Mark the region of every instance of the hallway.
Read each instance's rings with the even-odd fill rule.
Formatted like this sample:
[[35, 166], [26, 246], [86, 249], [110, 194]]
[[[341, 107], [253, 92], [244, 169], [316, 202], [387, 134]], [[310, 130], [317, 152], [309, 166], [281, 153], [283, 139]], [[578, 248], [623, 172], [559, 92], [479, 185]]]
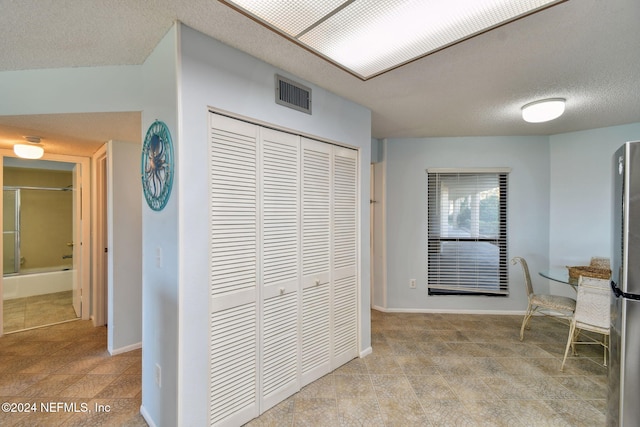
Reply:
[[111, 357], [106, 349], [107, 341], [107, 327], [94, 328], [90, 321], [79, 320], [43, 328], [6, 335], [0, 339], [0, 401], [14, 406], [9, 408], [19, 412], [5, 412], [5, 405], [0, 413], [0, 425], [5, 426], [146, 426], [146, 422], [139, 413], [141, 401], [141, 350], [136, 350]]

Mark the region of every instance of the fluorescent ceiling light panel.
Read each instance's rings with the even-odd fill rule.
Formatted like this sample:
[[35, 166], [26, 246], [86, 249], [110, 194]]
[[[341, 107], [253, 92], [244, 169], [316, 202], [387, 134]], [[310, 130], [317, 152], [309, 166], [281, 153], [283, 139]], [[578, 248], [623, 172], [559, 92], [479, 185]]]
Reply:
[[220, 0], [255, 19], [364, 80], [504, 24], [567, 0], [336, 0]]

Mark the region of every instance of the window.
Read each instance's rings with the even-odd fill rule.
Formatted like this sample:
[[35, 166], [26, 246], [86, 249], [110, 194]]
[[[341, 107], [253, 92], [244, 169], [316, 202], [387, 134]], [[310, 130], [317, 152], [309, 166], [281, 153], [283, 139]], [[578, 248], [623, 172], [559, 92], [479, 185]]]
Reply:
[[474, 170], [458, 170], [428, 169], [428, 291], [430, 295], [508, 295], [507, 216], [507, 178], [509, 169]]

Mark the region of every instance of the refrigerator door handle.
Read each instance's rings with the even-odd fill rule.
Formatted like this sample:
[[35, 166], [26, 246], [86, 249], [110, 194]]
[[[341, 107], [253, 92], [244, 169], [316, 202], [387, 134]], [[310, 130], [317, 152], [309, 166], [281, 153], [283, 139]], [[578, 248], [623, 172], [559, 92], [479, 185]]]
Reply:
[[616, 282], [611, 281], [610, 284], [613, 292], [616, 297], [622, 297], [628, 299], [636, 300], [640, 300], [640, 295], [636, 294], [628, 293], [623, 292], [620, 288], [619, 289], [615, 283]]
[[620, 297], [622, 296], [623, 292], [619, 289], [614, 281], [610, 281], [610, 285], [613, 292], [615, 296], [619, 298]]

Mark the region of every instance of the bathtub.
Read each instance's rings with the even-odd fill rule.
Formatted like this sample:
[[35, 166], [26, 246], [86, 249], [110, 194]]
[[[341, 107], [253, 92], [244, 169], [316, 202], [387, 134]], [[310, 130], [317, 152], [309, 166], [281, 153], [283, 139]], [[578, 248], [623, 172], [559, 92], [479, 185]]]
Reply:
[[35, 271], [31, 270], [17, 275], [3, 276], [3, 297], [5, 300], [52, 293], [72, 290], [73, 276], [73, 270], [43, 271]]

